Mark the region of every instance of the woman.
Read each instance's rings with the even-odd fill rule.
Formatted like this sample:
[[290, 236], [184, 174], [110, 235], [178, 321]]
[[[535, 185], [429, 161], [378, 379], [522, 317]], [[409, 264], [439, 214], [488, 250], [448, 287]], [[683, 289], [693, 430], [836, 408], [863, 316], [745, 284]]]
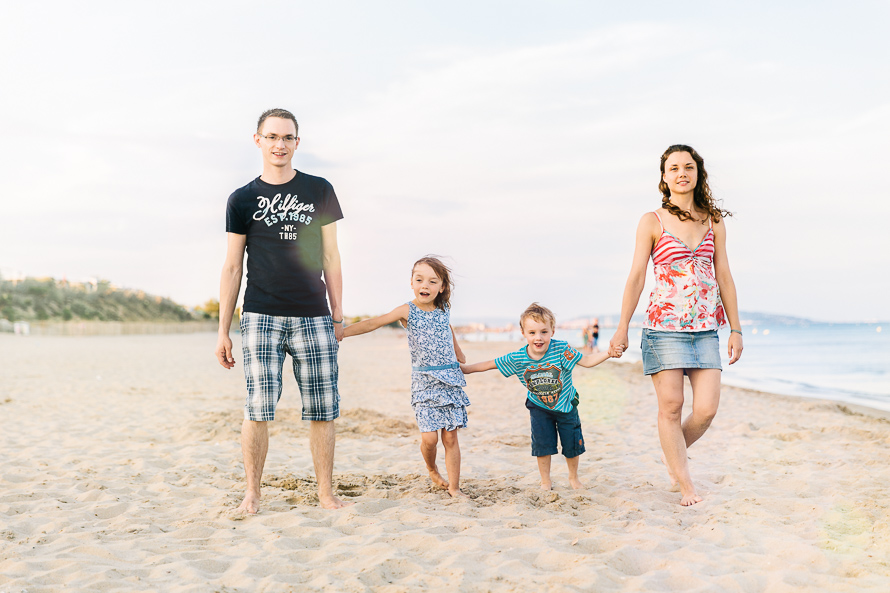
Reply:
[[[627, 349], [628, 327], [644, 286], [648, 258], [652, 257], [656, 283], [650, 298], [642, 342], [644, 373], [652, 377], [658, 400], [658, 429], [663, 455], [673, 486], [679, 483], [682, 505], [689, 506], [703, 500], [697, 494], [688, 468], [687, 449], [704, 434], [716, 413], [719, 401], [721, 369], [717, 329], [728, 320], [731, 328], [728, 344], [729, 365], [735, 363], [741, 355], [743, 347], [735, 288], [726, 253], [726, 231], [723, 218], [732, 214], [716, 205], [709, 189], [703, 159], [692, 147], [674, 144], [661, 156], [662, 207], [643, 216], [638, 225], [632, 266], [623, 296], [620, 322], [610, 342], [610, 352], [618, 357]], [[684, 394], [684, 374], [689, 377], [693, 395], [692, 413], [681, 423]]]

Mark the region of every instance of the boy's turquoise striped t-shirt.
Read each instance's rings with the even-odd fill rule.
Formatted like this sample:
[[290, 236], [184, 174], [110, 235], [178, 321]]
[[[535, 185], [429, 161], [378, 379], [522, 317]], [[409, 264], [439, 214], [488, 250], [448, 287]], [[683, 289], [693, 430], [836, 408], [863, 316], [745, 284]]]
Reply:
[[564, 341], [552, 339], [546, 353], [540, 360], [533, 360], [528, 356], [526, 345], [517, 351], [495, 359], [495, 363], [499, 371], [506, 377], [516, 375], [527, 389], [527, 397], [535, 404], [546, 409], [562, 412], [570, 412], [572, 408], [572, 400], [575, 395], [575, 389], [572, 383], [572, 370], [583, 355]]

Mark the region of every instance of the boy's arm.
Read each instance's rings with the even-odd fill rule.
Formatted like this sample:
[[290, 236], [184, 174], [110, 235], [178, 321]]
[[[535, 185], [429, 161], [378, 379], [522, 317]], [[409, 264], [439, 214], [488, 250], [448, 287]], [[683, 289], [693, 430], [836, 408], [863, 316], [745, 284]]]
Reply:
[[461, 349], [459, 345], [457, 340], [456, 335], [452, 326], [450, 326], [453, 339], [453, 345], [457, 361], [460, 363], [466, 363], [466, 358]]
[[488, 361], [471, 364], [460, 364], [461, 371], [465, 374], [469, 374], [478, 372], [482, 372], [495, 369], [496, 365], [494, 360], [490, 360]]
[[583, 355], [581, 359], [578, 361], [577, 365], [587, 368], [590, 368], [598, 365], [611, 357], [608, 351], [604, 351], [602, 352], [592, 353]]
[[406, 321], [410, 310], [407, 303], [396, 308], [392, 311], [386, 314], [377, 317], [364, 320], [346, 327], [344, 333], [344, 338], [358, 335], [370, 332], [397, 321]]

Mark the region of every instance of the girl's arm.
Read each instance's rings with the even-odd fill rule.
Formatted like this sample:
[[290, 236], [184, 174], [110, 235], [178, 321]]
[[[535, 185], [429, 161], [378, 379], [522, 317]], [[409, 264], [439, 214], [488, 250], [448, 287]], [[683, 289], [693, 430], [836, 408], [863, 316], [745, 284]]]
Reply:
[[450, 326], [451, 331], [453, 339], [453, 345], [457, 361], [460, 363], [466, 363], [466, 359], [459, 345], [457, 340], [456, 335], [452, 326]]
[[[731, 328], [740, 332], [741, 328], [739, 320], [736, 289], [731, 273], [726, 252], [726, 233], [725, 222], [721, 222], [714, 225], [715, 246], [714, 259], [714, 270], [720, 293], [721, 300]], [[729, 364], [733, 364], [740, 358], [743, 348], [742, 334], [732, 330], [729, 336], [727, 348], [727, 352], [730, 359]]]
[[610, 352], [598, 352], [596, 353], [586, 354], [578, 361], [577, 365], [587, 368], [591, 368], [598, 365], [608, 359], [612, 357]]
[[610, 342], [609, 354], [619, 358], [628, 347], [628, 329], [631, 318], [636, 308], [645, 284], [646, 267], [660, 227], [658, 220], [653, 213], [647, 213], [641, 218], [636, 232], [635, 247], [631, 268], [623, 295], [620, 321]]
[[409, 314], [409, 307], [407, 303], [394, 309], [388, 313], [377, 317], [364, 320], [346, 327], [344, 333], [344, 337], [349, 337], [359, 335], [370, 332], [397, 321], [406, 322]]
[[494, 359], [489, 361], [482, 362], [471, 364], [460, 364], [461, 371], [465, 374], [469, 374], [478, 372], [482, 372], [495, 369], [496, 365]]

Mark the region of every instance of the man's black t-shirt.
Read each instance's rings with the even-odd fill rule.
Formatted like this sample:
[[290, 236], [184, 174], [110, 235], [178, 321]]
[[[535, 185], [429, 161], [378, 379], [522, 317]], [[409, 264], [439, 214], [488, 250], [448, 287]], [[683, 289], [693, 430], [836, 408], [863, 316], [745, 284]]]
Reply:
[[226, 216], [226, 232], [246, 235], [247, 263], [247, 285], [244, 298], [243, 311], [279, 316], [314, 317], [330, 314], [326, 298], [326, 289], [322, 277], [322, 248], [321, 227], [343, 218], [338, 200], [331, 184], [324, 179], [296, 171], [295, 177], [286, 184], [272, 185], [257, 178], [231, 194], [228, 200]]

